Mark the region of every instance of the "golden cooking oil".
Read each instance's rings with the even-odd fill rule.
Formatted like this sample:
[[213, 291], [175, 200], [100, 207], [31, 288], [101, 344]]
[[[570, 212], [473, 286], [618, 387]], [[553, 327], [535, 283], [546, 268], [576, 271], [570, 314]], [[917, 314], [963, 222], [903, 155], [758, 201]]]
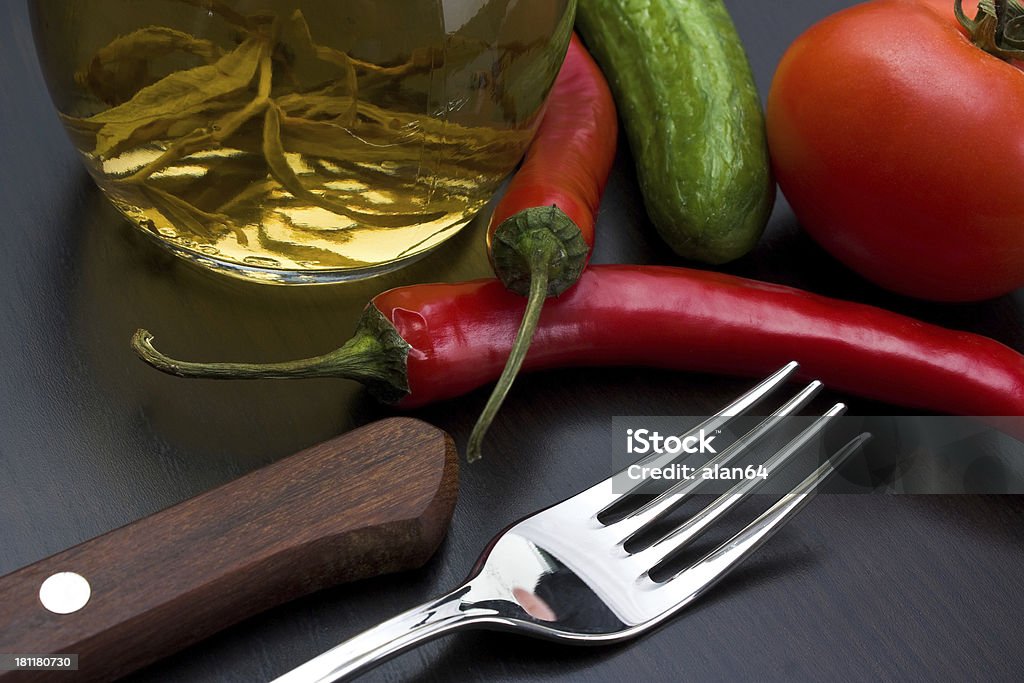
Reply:
[[330, 282], [381, 273], [431, 249], [470, 221], [525, 152], [568, 43], [576, 0], [34, 0], [34, 20], [41, 61], [62, 120], [100, 187], [132, 222], [190, 260], [232, 275], [270, 282]]

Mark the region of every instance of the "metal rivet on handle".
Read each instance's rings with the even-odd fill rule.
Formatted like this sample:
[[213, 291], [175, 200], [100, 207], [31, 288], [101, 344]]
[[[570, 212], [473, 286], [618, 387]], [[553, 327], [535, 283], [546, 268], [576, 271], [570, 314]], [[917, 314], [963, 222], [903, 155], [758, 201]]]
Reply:
[[91, 588], [89, 582], [82, 576], [73, 572], [61, 572], [52, 575], [41, 584], [39, 592], [39, 598], [44, 607], [51, 612], [59, 614], [69, 614], [77, 611], [86, 605], [91, 595]]

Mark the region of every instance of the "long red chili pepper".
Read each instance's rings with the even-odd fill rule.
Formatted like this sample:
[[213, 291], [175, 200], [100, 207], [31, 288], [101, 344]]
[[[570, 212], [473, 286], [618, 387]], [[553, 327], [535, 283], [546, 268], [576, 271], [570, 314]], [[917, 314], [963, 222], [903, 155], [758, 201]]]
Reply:
[[547, 101], [545, 114], [522, 164], [494, 212], [488, 231], [488, 250], [495, 274], [512, 291], [529, 299], [504, 369], [467, 442], [467, 460], [479, 458], [481, 441], [505, 397], [525, 357], [546, 297], [559, 296], [576, 283], [589, 259], [594, 242], [594, 229], [598, 207], [615, 156], [617, 139], [617, 116], [613, 98], [601, 71], [574, 32], [565, 59]]
[[[803, 375], [819, 379], [835, 389], [899, 405], [958, 415], [991, 416], [1024, 416], [1024, 356], [986, 337], [942, 328], [870, 306], [831, 299], [791, 288], [711, 272], [669, 267], [608, 265], [589, 267], [575, 287], [546, 307], [524, 366], [528, 370], [568, 366], [643, 366], [761, 377], [793, 359], [800, 362]], [[416, 285], [389, 290], [372, 299], [353, 338], [339, 349], [319, 357], [269, 365], [188, 363], [167, 358], [153, 348], [151, 335], [140, 329], [132, 343], [143, 359], [163, 371], [182, 376], [231, 378], [338, 377], [362, 380], [379, 399], [409, 408], [460, 395], [494, 380], [501, 371], [526, 302], [494, 279], [454, 284]]]

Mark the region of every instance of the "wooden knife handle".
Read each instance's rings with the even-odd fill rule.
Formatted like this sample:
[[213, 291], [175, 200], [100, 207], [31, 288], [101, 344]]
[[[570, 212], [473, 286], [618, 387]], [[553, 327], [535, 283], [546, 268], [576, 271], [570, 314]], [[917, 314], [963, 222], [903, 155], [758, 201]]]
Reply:
[[[427, 561], [446, 534], [457, 496], [457, 454], [448, 434], [416, 419], [394, 418], [376, 422], [291, 456], [220, 487], [0, 578], [0, 654], [79, 654], [79, 671], [69, 677], [74, 680], [108, 680], [128, 673], [267, 608], [340, 582], [418, 567]], [[40, 585], [58, 572], [74, 572], [87, 579], [92, 594], [85, 606], [70, 614], [54, 614], [41, 604]], [[0, 682], [49, 680], [54, 672], [0, 672]]]

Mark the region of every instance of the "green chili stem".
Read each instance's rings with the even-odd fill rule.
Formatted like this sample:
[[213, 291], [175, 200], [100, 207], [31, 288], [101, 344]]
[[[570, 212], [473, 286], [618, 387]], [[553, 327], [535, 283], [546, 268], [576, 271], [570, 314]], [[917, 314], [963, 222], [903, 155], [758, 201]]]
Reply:
[[589, 247], [579, 227], [557, 205], [528, 207], [505, 220], [495, 231], [492, 247], [492, 262], [496, 275], [509, 290], [528, 297], [526, 309], [504, 370], [470, 435], [467, 447], [467, 462], [480, 458], [482, 441], [524, 361], [546, 298], [560, 295], [577, 282], [587, 262]]
[[182, 377], [227, 379], [334, 378], [348, 379], [362, 382], [377, 399], [390, 403], [397, 402], [409, 393], [406, 360], [410, 346], [374, 306], [368, 306], [352, 338], [339, 348], [319, 356], [274, 363], [197, 362], [174, 359], [155, 349], [152, 334], [142, 328], [133, 335], [131, 345], [136, 354], [149, 365], [166, 373]]
[[[266, 363], [202, 362], [188, 361], [172, 358], [155, 349], [152, 343], [154, 338], [147, 330], [139, 329], [132, 338], [132, 346], [136, 353], [146, 362], [155, 368], [167, 373], [181, 377], [216, 379], [261, 379], [339, 377], [347, 379], [355, 379], [362, 360], [359, 353], [349, 353], [350, 340], [344, 348], [346, 353], [333, 352], [318, 356], [281, 362]], [[355, 373], [346, 373], [346, 366], [351, 364]]]
[[467, 462], [473, 462], [481, 457], [481, 444], [486, 433], [510, 389], [524, 361], [537, 326], [542, 309], [548, 295], [549, 265], [558, 252], [557, 246], [542, 242], [543, 245], [530, 260], [531, 279], [526, 309], [505, 367], [469, 437], [466, 450]]

